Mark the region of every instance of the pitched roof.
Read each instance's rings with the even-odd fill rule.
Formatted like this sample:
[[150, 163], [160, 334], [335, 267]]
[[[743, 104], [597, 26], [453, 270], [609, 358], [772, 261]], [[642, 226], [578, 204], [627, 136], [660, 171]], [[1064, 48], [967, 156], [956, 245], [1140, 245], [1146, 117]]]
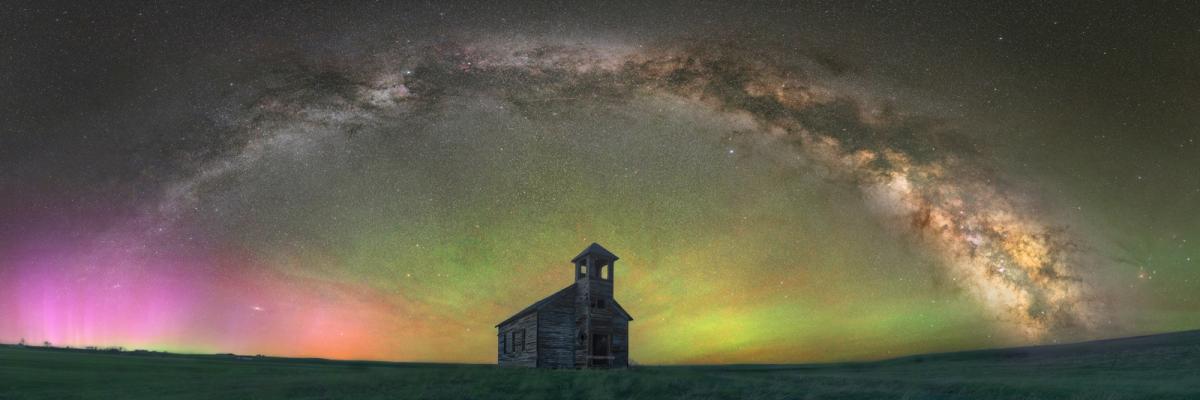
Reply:
[[574, 283], [534, 303], [501, 322], [494, 327], [498, 327], [514, 320], [537, 310], [561, 296], [574, 293], [576, 285]]
[[[574, 283], [534, 303], [494, 326], [498, 328], [501, 326], [540, 309], [561, 296], [573, 295], [575, 291], [576, 285]], [[612, 303], [619, 312], [625, 316], [628, 321], [632, 321], [633, 317], [613, 298]]]
[[614, 260], [614, 261], [620, 258], [597, 243], [594, 242], [586, 248], [570, 261], [573, 263], [589, 254], [594, 254], [603, 259]]

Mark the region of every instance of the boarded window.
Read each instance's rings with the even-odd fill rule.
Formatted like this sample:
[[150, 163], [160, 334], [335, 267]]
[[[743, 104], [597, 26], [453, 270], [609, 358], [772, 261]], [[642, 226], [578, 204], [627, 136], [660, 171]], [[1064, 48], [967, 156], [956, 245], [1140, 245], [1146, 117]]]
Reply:
[[525, 348], [525, 328], [514, 332], [514, 352], [524, 352]]
[[[511, 338], [507, 338], [509, 339], [505, 341], [505, 353], [512, 353], [513, 349], [514, 342]], [[514, 334], [511, 331], [505, 334], [506, 337]]]
[[503, 333], [505, 334], [501, 334], [499, 339], [500, 341], [500, 345], [499, 345], [501, 353], [506, 353], [508, 352], [508, 348], [506, 347], [508, 343], [507, 337], [507, 333]]

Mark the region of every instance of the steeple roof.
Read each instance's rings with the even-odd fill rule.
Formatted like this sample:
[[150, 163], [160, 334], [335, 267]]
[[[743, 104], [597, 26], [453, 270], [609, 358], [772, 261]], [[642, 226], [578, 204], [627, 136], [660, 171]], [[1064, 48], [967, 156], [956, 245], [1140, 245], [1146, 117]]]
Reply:
[[571, 260], [573, 263], [589, 255], [594, 255], [599, 259], [603, 259], [615, 261], [620, 258], [597, 243], [594, 242]]

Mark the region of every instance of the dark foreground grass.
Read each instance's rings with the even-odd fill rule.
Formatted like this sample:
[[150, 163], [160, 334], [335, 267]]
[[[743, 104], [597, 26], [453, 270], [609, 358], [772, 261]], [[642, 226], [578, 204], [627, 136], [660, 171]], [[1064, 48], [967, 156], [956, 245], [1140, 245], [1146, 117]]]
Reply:
[[103, 353], [0, 346], [0, 399], [532, 399], [818, 399], [1200, 399], [1200, 331], [1070, 345], [915, 356], [882, 362], [826, 365], [766, 365], [671, 367], [641, 367], [629, 370], [597, 371], [505, 369], [487, 365], [421, 364], [358, 362], [271, 358]]

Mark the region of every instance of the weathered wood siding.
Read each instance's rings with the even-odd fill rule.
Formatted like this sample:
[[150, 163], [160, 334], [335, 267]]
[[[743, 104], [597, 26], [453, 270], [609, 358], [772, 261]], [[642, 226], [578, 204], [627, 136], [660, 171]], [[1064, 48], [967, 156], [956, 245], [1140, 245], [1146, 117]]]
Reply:
[[587, 340], [580, 340], [580, 336], [588, 331], [589, 327], [589, 286], [588, 284], [590, 280], [586, 278], [577, 281], [577, 291], [574, 298], [575, 322], [575, 330], [572, 339], [575, 344], [574, 359], [575, 367], [584, 368], [588, 367], [588, 353], [589, 349]]
[[628, 322], [623, 316], [615, 316], [613, 319], [613, 328], [612, 353], [614, 357], [613, 363], [613, 367], [629, 367]]
[[[589, 365], [591, 335], [603, 334], [610, 336], [610, 352], [614, 358], [610, 363], [614, 367], [624, 367], [628, 365], [628, 322], [616, 308], [613, 298], [613, 282], [597, 279], [582, 279], [577, 282], [578, 289], [575, 299], [575, 332], [574, 337], [576, 345], [574, 356], [576, 366], [585, 367]], [[594, 299], [603, 299], [607, 302], [604, 308], [591, 307]], [[579, 335], [585, 332], [590, 332], [587, 341], [579, 341]]]
[[[538, 336], [537, 329], [539, 312], [533, 312], [499, 327], [498, 344], [498, 365], [503, 366], [537, 367]], [[513, 352], [506, 351], [506, 343], [513, 337], [512, 333], [519, 330], [524, 330], [524, 347], [522, 351], [516, 351], [516, 342], [513, 343]]]
[[575, 329], [574, 322], [575, 318], [574, 297], [572, 292], [572, 295], [559, 296], [539, 310], [538, 333], [538, 366], [546, 368], [574, 368]]

